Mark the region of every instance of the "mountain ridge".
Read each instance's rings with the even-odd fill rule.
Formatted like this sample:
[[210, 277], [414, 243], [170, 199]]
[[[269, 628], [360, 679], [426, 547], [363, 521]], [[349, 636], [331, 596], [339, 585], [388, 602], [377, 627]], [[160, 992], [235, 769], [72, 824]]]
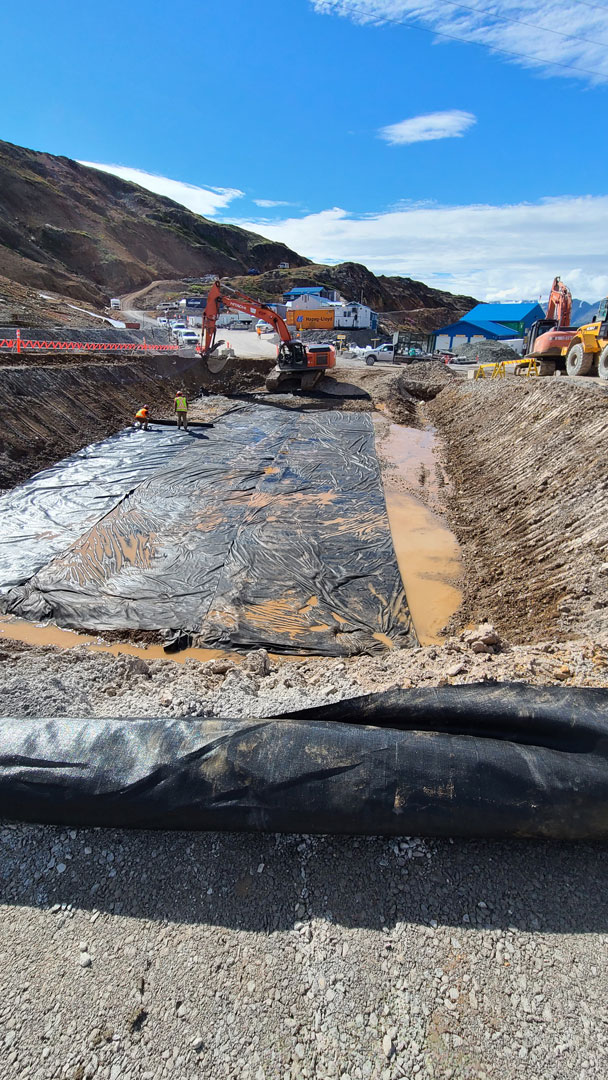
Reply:
[[[433, 289], [412, 279], [375, 274], [359, 263], [316, 264], [286, 246], [234, 225], [203, 218], [171, 200], [102, 170], [72, 160], [0, 141], [0, 275], [24, 286], [49, 290], [105, 308], [110, 297], [132, 292], [157, 280], [200, 278], [209, 272], [237, 283], [242, 290], [267, 301], [281, 298], [285, 288], [321, 283], [340, 291], [348, 301], [360, 300], [389, 317], [391, 324], [429, 331], [458, 318], [476, 303], [474, 298]], [[252, 267], [262, 272], [253, 277], [246, 274]], [[287, 271], [277, 269], [281, 261], [290, 264]]]

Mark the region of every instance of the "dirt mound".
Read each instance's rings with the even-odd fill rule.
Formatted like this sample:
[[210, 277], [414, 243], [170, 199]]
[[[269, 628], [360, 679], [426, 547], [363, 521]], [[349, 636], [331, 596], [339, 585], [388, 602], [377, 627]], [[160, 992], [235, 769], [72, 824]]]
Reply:
[[447, 386], [453, 384], [455, 377], [443, 361], [422, 361], [402, 366], [397, 377], [396, 383], [397, 391], [404, 396], [408, 394], [417, 400], [428, 401], [433, 399]]
[[480, 341], [473, 341], [457, 347], [455, 353], [457, 357], [467, 360], [477, 360], [481, 363], [492, 363], [512, 360], [521, 354], [509, 346], [499, 341], [485, 340]]
[[500, 380], [462, 383], [444, 390], [426, 409], [447, 441], [447, 470], [453, 484], [449, 497], [450, 523], [461, 544], [466, 570], [464, 601], [458, 616], [462, 623], [488, 617], [515, 642], [533, 642], [553, 636], [559, 638], [598, 633], [606, 625], [608, 542], [608, 470], [604, 448], [608, 397], [600, 388], [575, 385], [557, 380], [539, 381]]

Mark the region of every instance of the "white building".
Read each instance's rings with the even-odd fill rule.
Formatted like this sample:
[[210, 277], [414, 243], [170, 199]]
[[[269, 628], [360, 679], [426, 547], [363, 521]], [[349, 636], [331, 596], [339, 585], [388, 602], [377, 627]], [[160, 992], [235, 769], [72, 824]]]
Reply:
[[346, 303], [333, 305], [335, 312], [335, 320], [334, 324], [337, 329], [376, 329], [377, 325], [377, 315], [372, 309], [365, 305], [355, 302]]

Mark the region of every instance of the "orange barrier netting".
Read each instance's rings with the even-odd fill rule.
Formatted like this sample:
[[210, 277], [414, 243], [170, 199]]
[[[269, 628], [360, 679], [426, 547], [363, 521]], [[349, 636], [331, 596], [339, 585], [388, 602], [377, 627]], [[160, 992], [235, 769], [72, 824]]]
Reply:
[[58, 351], [178, 351], [179, 345], [161, 345], [141, 343], [114, 343], [92, 342], [58, 341], [47, 340], [43, 341], [24, 339], [0, 339], [0, 348], [12, 348], [16, 347], [18, 352], [28, 349], [40, 349]]

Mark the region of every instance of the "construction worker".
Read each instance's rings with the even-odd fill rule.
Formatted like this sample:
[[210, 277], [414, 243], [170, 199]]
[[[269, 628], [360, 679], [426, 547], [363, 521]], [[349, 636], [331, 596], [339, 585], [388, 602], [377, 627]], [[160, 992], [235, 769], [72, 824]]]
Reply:
[[186, 391], [180, 390], [174, 400], [174, 410], [176, 414], [177, 422], [177, 428], [183, 427], [186, 432], [188, 430], [187, 423], [187, 400], [185, 392]]
[[136, 412], [135, 417], [135, 428], [148, 430], [149, 420], [149, 409], [147, 405], [145, 405]]

